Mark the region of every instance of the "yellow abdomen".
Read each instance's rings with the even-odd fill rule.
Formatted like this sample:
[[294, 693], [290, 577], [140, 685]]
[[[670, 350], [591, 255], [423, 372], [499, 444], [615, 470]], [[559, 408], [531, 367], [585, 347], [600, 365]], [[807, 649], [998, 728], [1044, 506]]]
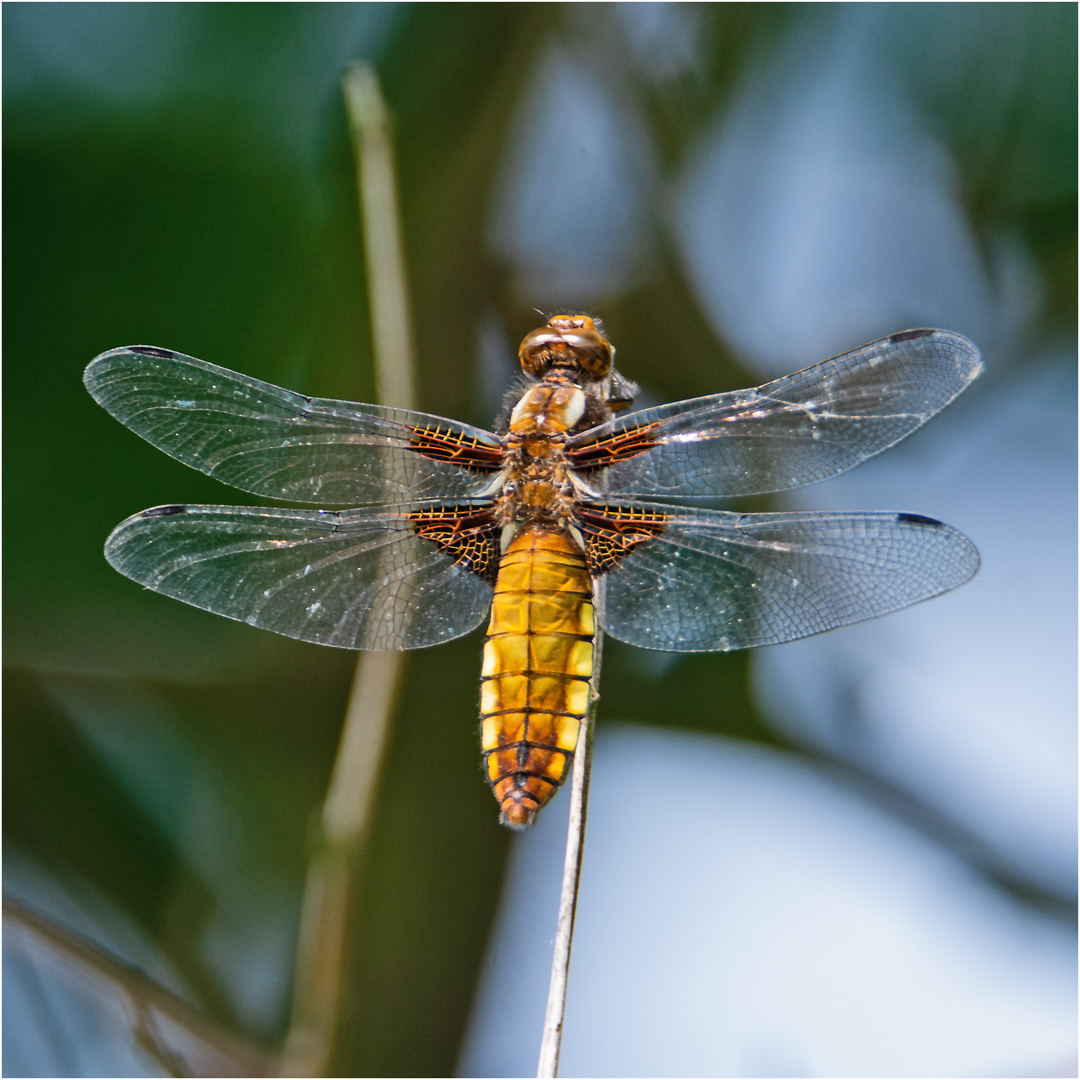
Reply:
[[481, 691], [481, 731], [486, 775], [500, 804], [502, 823], [518, 827], [529, 825], [569, 772], [581, 724], [587, 710], [593, 665], [594, 618], [591, 583], [582, 551], [567, 534], [551, 529], [526, 525], [510, 544], [500, 561], [483, 661]]

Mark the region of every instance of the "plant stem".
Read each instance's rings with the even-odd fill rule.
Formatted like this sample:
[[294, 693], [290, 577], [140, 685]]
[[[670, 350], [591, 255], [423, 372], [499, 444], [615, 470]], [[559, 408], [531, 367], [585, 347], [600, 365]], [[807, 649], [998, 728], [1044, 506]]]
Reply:
[[[280, 1071], [283, 1076], [323, 1076], [329, 1073], [339, 1022], [347, 954], [347, 926], [355, 925], [356, 867], [361, 865], [370, 830], [378, 784], [405, 659], [401, 653], [363, 652], [357, 665], [339, 747], [321, 817], [321, 837], [309, 864], [303, 902], [293, 999], [293, 1013]], [[409, 408], [414, 406], [413, 348], [396, 191], [390, 121], [374, 71], [366, 65], [354, 64], [344, 73], [343, 88], [355, 155], [372, 324], [377, 398], [380, 403]]]
[[597, 705], [603, 634], [597, 628], [594, 649], [594, 665], [589, 709], [582, 725], [572, 778], [570, 815], [551, 975], [537, 1075], [538, 1079], [557, 1077], [568, 982], [568, 975], [583, 853], [592, 747], [592, 731]]

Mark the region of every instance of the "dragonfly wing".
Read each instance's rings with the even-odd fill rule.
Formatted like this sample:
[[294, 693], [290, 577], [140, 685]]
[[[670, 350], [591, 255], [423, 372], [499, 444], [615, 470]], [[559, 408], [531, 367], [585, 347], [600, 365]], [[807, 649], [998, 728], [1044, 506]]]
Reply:
[[424, 647], [465, 635], [480, 623], [489, 609], [498, 554], [498, 534], [487, 502], [468, 507], [418, 503], [406, 506], [337, 512], [222, 506], [166, 506], [149, 509], [122, 522], [107, 539], [105, 555], [117, 570], [145, 586], [200, 608], [301, 640], [352, 649], [398, 650]]
[[957, 530], [932, 519], [910, 514], [833, 512], [746, 514], [639, 503], [614, 507], [597, 504], [582, 508], [579, 517], [590, 560], [597, 569], [597, 616], [607, 634], [636, 646], [669, 651], [722, 651], [791, 641], [890, 613], [960, 586], [976, 572], [980, 561], [974, 545]]
[[411, 498], [467, 498], [480, 492], [501, 464], [502, 450], [496, 437], [480, 429], [421, 413], [301, 395], [182, 354], [150, 346], [134, 346], [108, 351], [90, 362], [83, 379], [90, 393], [107, 411], [150, 443], [177, 459], [232, 486], [257, 495], [296, 502], [354, 505], [403, 502]]
[[569, 442], [569, 453], [579, 472], [597, 489], [619, 499], [625, 495], [661, 498], [739, 496], [786, 490], [840, 473], [900, 442], [955, 399], [977, 375], [982, 367], [977, 348], [963, 336], [940, 330], [911, 330], [891, 336], [759, 387], [685, 401], [634, 413], [586, 432]]

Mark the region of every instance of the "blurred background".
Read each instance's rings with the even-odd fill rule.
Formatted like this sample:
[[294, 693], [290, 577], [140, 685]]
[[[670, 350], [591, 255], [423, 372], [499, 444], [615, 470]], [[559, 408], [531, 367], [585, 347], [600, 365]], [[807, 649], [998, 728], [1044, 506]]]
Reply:
[[[356, 656], [282, 639], [143, 591], [107, 566], [101, 545], [119, 520], [152, 504], [252, 501], [165, 457], [112, 420], [82, 389], [81, 371], [97, 352], [131, 343], [162, 345], [313, 395], [372, 400], [370, 322], [341, 74], [350, 59], [372, 60], [393, 113], [423, 409], [488, 427], [514, 377], [516, 343], [553, 308], [599, 314], [644, 405], [753, 385], [906, 327], [938, 326], [966, 334], [982, 348], [987, 371], [957, 405], [905, 445], [845, 476], [768, 505], [911, 511], [948, 520], [980, 546], [983, 570], [959, 592], [888, 619], [754, 654], [669, 657], [607, 642], [583, 880], [562, 1060], [563, 1075], [1076, 1075], [1076, 6], [1071, 4], [57, 4], [4, 5], [4, 891], [100, 943], [256, 1046], [275, 1050], [285, 1034], [305, 861], [338, 736]], [[340, 1075], [531, 1075], [536, 1069], [568, 797], [561, 795], [526, 836], [504, 831], [480, 771], [476, 717], [480, 635], [410, 655], [352, 933], [346, 1011], [334, 1068]], [[4, 1075], [139, 1075], [162, 1071], [137, 1030], [18, 934], [5, 950]]]

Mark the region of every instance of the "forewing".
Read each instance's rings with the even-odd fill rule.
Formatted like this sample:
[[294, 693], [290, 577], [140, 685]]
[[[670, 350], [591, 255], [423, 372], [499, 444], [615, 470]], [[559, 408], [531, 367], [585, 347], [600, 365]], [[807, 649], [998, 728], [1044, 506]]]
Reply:
[[634, 413], [584, 433], [569, 442], [568, 451], [579, 473], [598, 490], [613, 497], [636, 496], [668, 498], [754, 495], [789, 489], [843, 472], [903, 440], [947, 405], [976, 377], [981, 368], [978, 349], [963, 336], [940, 330], [912, 330], [897, 334], [756, 388], [689, 400]]
[[235, 487], [257, 495], [296, 502], [354, 505], [403, 502], [413, 498], [467, 498], [481, 491], [501, 463], [502, 452], [496, 437], [480, 429], [421, 413], [301, 395], [179, 353], [146, 345], [107, 351], [89, 364], [83, 379], [90, 393], [107, 411], [150, 443], [186, 464]]
[[352, 649], [400, 650], [431, 645], [465, 635], [479, 624], [489, 608], [498, 553], [498, 534], [488, 504], [449, 506], [435, 503], [338, 512], [220, 506], [167, 506], [150, 509], [123, 521], [107, 539], [105, 555], [117, 570], [149, 588], [203, 609], [301, 640]]
[[957, 530], [932, 519], [910, 514], [830, 512], [743, 514], [641, 503], [616, 507], [599, 505], [583, 508], [580, 515], [585, 542], [597, 569], [597, 615], [604, 630], [615, 638], [642, 647], [670, 651], [721, 651], [786, 642], [884, 615], [956, 588], [975, 574], [980, 561], [974, 545]]

